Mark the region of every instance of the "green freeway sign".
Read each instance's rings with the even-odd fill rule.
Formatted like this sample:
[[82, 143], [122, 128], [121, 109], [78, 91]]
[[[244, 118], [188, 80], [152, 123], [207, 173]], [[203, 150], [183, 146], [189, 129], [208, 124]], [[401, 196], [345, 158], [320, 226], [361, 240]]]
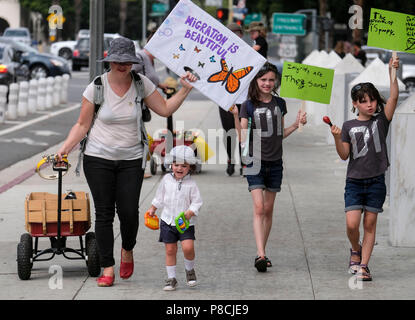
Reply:
[[261, 21], [262, 17], [262, 14], [260, 13], [251, 13], [246, 15], [244, 21], [244, 25], [249, 25], [251, 22], [256, 21]]
[[301, 35], [305, 35], [306, 32], [304, 28], [304, 20], [306, 16], [302, 14], [277, 13], [273, 13], [272, 18], [272, 32], [278, 34]]

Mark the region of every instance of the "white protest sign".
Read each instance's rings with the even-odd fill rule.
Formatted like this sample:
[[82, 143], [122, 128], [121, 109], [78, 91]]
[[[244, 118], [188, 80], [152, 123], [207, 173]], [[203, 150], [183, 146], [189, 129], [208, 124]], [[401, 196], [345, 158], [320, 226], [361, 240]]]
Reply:
[[192, 72], [199, 79], [192, 85], [224, 109], [228, 110], [235, 102], [239, 95], [246, 90], [251, 81], [266, 61], [262, 56], [235, 34], [222, 24], [189, 0], [181, 0], [163, 22], [145, 47], [148, 51], [179, 76], [188, 71]]

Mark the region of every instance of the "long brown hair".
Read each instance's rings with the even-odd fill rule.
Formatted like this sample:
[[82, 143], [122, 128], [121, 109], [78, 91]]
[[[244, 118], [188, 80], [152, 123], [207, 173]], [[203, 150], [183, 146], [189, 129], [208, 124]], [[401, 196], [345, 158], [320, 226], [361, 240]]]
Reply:
[[274, 72], [276, 79], [275, 87], [273, 88], [272, 93], [277, 96], [277, 88], [279, 87], [280, 81], [280, 75], [276, 66], [275, 65], [268, 62], [266, 62], [251, 82], [248, 91], [248, 99], [250, 99], [254, 105], [258, 106], [261, 102], [259, 98], [260, 94], [260, 91], [258, 87], [257, 80], [257, 79], [262, 77], [264, 75], [269, 72]]

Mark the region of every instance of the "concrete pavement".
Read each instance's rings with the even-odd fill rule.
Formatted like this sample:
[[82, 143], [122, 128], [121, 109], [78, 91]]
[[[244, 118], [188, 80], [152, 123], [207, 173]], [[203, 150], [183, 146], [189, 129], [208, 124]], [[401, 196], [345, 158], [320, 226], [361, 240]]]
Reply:
[[[252, 202], [245, 179], [239, 176], [239, 165], [233, 177], [225, 176], [226, 164], [203, 164], [202, 173], [195, 176], [204, 201], [196, 229], [196, 268], [198, 287], [186, 288], [183, 258], [179, 248], [177, 268], [178, 288], [175, 292], [164, 292], [162, 288], [166, 274], [164, 262], [164, 246], [158, 242], [158, 232], [145, 227], [143, 221], [144, 212], [149, 207], [161, 177], [159, 168], [157, 175], [144, 180], [140, 203], [140, 225], [135, 252], [135, 272], [129, 280], [121, 280], [118, 275], [112, 288], [98, 288], [95, 279], [88, 276], [84, 261], [71, 261], [59, 256], [48, 262], [35, 262], [30, 280], [22, 282], [17, 276], [16, 247], [24, 228], [24, 198], [29, 193], [35, 191], [57, 192], [57, 181], [45, 181], [36, 174], [0, 194], [0, 300], [50, 299], [81, 300], [97, 299], [126, 300], [132, 299], [169, 300], [269, 300], [384, 299], [415, 299], [414, 248], [395, 248], [388, 244], [389, 209], [387, 200], [378, 220], [377, 241], [370, 263], [373, 279], [372, 283], [355, 283], [347, 272], [349, 245], [345, 232], [343, 193], [347, 163], [339, 159], [334, 147], [325, 144], [327, 125], [305, 126], [302, 132], [296, 132], [284, 141], [284, 175], [282, 189], [276, 199], [273, 227], [267, 244], [267, 254], [274, 265], [265, 273], [258, 273], [253, 265], [256, 251], [252, 228]], [[186, 103], [174, 114], [174, 120], [184, 120], [184, 128], [198, 128], [207, 134], [208, 129], [221, 127], [217, 106], [208, 101], [191, 101]], [[6, 184], [35, 166], [42, 156], [38, 155], [0, 171], [0, 186]], [[75, 178], [73, 167], [63, 181], [63, 188], [89, 192], [85, 177]], [[52, 289], [55, 274], [48, 271], [53, 264], [63, 268], [63, 289]], [[299, 102], [288, 99], [288, 114], [285, 120], [286, 127], [291, 124], [300, 106]], [[118, 219], [115, 220], [115, 236], [116, 275], [119, 271], [120, 241]], [[154, 115], [147, 128], [150, 133], [166, 126], [166, 120]], [[225, 155], [221, 140], [217, 139], [218, 153]], [[68, 158], [75, 167], [77, 155], [76, 151]], [[40, 246], [49, 247], [49, 240], [40, 239]], [[58, 146], [54, 146], [42, 155], [57, 152]], [[76, 242], [68, 237], [68, 244], [78, 247]]]

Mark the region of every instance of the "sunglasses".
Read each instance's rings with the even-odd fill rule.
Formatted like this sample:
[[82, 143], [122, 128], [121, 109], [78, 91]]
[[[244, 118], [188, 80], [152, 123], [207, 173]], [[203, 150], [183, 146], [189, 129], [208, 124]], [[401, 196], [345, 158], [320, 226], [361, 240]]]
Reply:
[[133, 64], [130, 62], [113, 62], [116, 64], [123, 66], [130, 66]]
[[373, 87], [373, 84], [369, 82], [365, 82], [367, 83], [360, 83], [354, 86], [351, 90], [351, 94], [353, 94], [365, 87]]

